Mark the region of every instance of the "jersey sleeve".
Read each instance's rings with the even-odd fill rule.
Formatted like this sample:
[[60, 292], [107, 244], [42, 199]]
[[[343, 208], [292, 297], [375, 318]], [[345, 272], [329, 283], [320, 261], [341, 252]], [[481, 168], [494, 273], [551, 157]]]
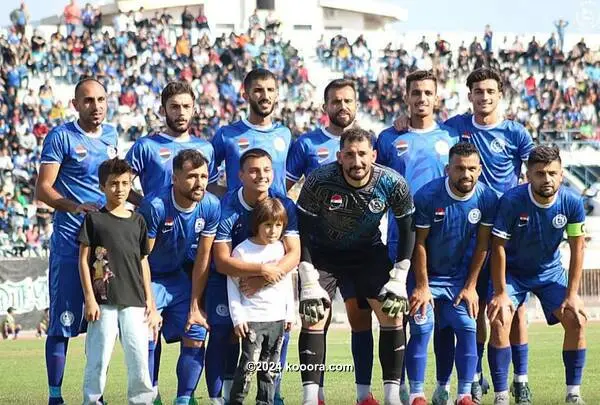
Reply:
[[225, 158], [225, 146], [223, 136], [223, 130], [224, 129], [220, 128], [213, 137], [211, 141], [214, 151], [214, 155], [213, 166], [216, 171]]
[[146, 223], [142, 216], [139, 221], [140, 225], [140, 241], [139, 239], [140, 247], [140, 253], [142, 257], [149, 255], [150, 253], [149, 245], [148, 240], [148, 231]]
[[296, 210], [296, 206], [293, 201], [285, 197], [282, 202], [286, 210], [288, 219], [287, 226], [284, 232], [283, 236], [294, 236], [298, 237], [299, 235], [297, 214]]
[[385, 166], [390, 167], [390, 160], [388, 152], [389, 152], [389, 147], [386, 134], [386, 131], [383, 131], [377, 138], [375, 147], [377, 154], [376, 164], [377, 163]]
[[222, 215], [219, 221], [216, 232], [215, 243], [226, 242], [231, 242], [231, 236], [233, 228], [235, 221], [235, 215], [232, 211], [230, 214]]
[[313, 217], [317, 217], [320, 210], [320, 202], [315, 192], [315, 186], [317, 179], [315, 176], [316, 171], [309, 175], [304, 184], [302, 188], [298, 199], [297, 206], [298, 210], [307, 215]]
[[415, 213], [414, 218], [414, 223], [417, 228], [431, 228], [431, 218], [429, 204], [429, 200], [428, 195], [422, 192], [417, 192], [414, 198]]
[[567, 219], [567, 225], [572, 224], [584, 224], [586, 217], [584, 205], [582, 199], [573, 195], [570, 199], [571, 200], [570, 207]]
[[489, 227], [493, 227], [497, 209], [498, 201], [497, 195], [490, 189], [486, 189], [483, 196], [482, 213], [480, 224]]
[[526, 161], [528, 158], [531, 151], [534, 147], [533, 141], [531, 136], [529, 132], [525, 127], [521, 127], [519, 133], [519, 139], [518, 152], [520, 157], [522, 161]]
[[135, 174], [139, 176], [144, 170], [144, 164], [145, 160], [144, 155], [144, 148], [140, 140], [139, 140], [134, 143], [126, 154], [125, 159], [129, 164], [132, 168], [134, 170]]
[[155, 206], [152, 198], [144, 198], [138, 210], [139, 214], [143, 217], [146, 223], [147, 228], [148, 238], [155, 239], [160, 229], [160, 227], [164, 220], [163, 216], [164, 216], [163, 210]]
[[398, 219], [411, 215], [415, 210], [413, 199], [410, 193], [408, 185], [404, 178], [396, 174], [393, 178], [394, 183], [392, 186], [388, 202], [395, 217]]
[[65, 138], [62, 133], [57, 130], [53, 130], [48, 134], [44, 140], [43, 145], [41, 156], [41, 163], [54, 163], [61, 164], [68, 155], [68, 151]]
[[293, 142], [290, 148], [286, 161], [286, 179], [295, 182], [299, 181], [302, 176], [305, 172], [306, 168], [305, 159], [305, 153], [302, 141], [300, 140], [303, 138], [299, 138], [299, 139]]
[[515, 215], [513, 211], [512, 204], [511, 200], [505, 194], [500, 200], [498, 205], [498, 209], [494, 223], [492, 231], [492, 235], [496, 236], [503, 239], [509, 240], [513, 231], [515, 222]]
[[87, 246], [91, 246], [94, 239], [94, 227], [92, 217], [90, 214], [87, 214], [84, 219], [83, 223], [80, 229], [78, 236], [78, 241], [82, 244]]
[[220, 204], [217, 198], [211, 195], [210, 196], [210, 204], [207, 216], [206, 221], [205, 227], [201, 233], [202, 236], [214, 236], [216, 235], [219, 222], [221, 209]]

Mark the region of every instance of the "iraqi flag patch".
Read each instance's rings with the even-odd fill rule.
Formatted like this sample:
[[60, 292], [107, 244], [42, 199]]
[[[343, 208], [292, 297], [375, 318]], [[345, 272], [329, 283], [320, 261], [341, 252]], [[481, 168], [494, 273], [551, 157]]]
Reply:
[[250, 145], [250, 144], [249, 140], [245, 138], [242, 138], [238, 140], [238, 145], [239, 149], [243, 151], [247, 149]]
[[331, 210], [335, 210], [341, 208], [343, 205], [343, 198], [342, 196], [338, 194], [335, 194], [331, 196], [330, 200], [330, 204], [329, 209]]
[[405, 141], [401, 140], [396, 143], [395, 147], [397, 151], [397, 156], [400, 156], [404, 154], [408, 151], [408, 143]]
[[434, 214], [434, 222], [440, 222], [444, 220], [445, 216], [445, 208], [441, 207], [443, 208], [436, 208]]
[[167, 148], [160, 148], [159, 153], [160, 157], [165, 160], [169, 158], [171, 155], [171, 151]]
[[529, 221], [529, 215], [526, 213], [521, 213], [519, 216], [519, 221], [518, 226], [521, 227], [522, 227], [527, 225]]
[[322, 161], [328, 158], [329, 156], [329, 150], [326, 148], [320, 148], [317, 150], [317, 154], [319, 161]]

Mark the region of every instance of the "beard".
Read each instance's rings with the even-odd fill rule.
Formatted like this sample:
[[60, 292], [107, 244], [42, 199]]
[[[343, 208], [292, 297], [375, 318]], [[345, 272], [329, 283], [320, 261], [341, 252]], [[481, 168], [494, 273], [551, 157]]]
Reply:
[[452, 186], [461, 193], [466, 194], [470, 193], [475, 187], [476, 182], [472, 182], [469, 184], [464, 184], [460, 181], [456, 182], [452, 182]]
[[[344, 172], [348, 178], [349, 178], [356, 181], [360, 181], [369, 176], [370, 172], [370, 170], [366, 168], [361, 168], [353, 167], [349, 169], [344, 168]], [[356, 170], [357, 169], [362, 169], [364, 173], [365, 174], [358, 174]]]
[[273, 111], [275, 107], [275, 103], [273, 102], [270, 106], [268, 110], [264, 110], [260, 105], [260, 101], [258, 102], [253, 100], [249, 100], [249, 104], [252, 111], [259, 116], [264, 118], [272, 114]]
[[355, 118], [355, 114], [348, 112], [348, 119], [344, 119], [340, 118], [341, 112], [341, 111], [332, 116], [328, 116], [331, 122], [332, 123], [338, 127], [342, 128], [346, 128], [352, 124]]
[[178, 126], [178, 124], [167, 115], [166, 118], [166, 124], [168, 128], [177, 133], [181, 134], [187, 132], [191, 125], [191, 119], [186, 122], [183, 126]]
[[549, 198], [552, 197], [557, 193], [558, 189], [553, 187], [549, 188], [545, 188], [541, 187], [538, 189], [533, 189], [534, 193], [538, 195], [545, 198]]

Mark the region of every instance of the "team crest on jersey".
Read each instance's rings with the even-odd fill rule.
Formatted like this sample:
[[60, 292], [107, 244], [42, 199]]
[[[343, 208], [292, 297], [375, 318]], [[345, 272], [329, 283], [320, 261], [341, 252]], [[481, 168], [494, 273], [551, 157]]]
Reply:
[[426, 323], [428, 319], [427, 314], [423, 315], [419, 312], [417, 312], [413, 317], [414, 321], [416, 325], [422, 325]]
[[273, 142], [274, 149], [279, 152], [283, 152], [286, 148], [286, 144], [284, 139], [281, 137], [276, 137]]
[[76, 154], [78, 159], [82, 159], [86, 157], [88, 152], [86, 148], [82, 145], [78, 145], [77, 147], [76, 145], [75, 152]]
[[110, 159], [114, 159], [117, 155], [117, 150], [115, 146], [110, 145], [108, 146], [107, 147], [107, 154], [109, 158]]
[[408, 150], [408, 144], [406, 141], [400, 140], [395, 146], [395, 147], [397, 151], [397, 156], [401, 156], [407, 152]]
[[223, 304], [218, 304], [216, 308], [216, 314], [222, 317], [228, 317], [229, 315], [229, 310], [227, 305]]
[[317, 150], [317, 154], [319, 162], [321, 162], [325, 160], [329, 157], [329, 150], [326, 148], [320, 148]]
[[529, 221], [529, 215], [526, 213], [521, 213], [519, 217], [518, 227], [523, 227], [527, 225]]
[[468, 215], [468, 221], [472, 224], [477, 224], [481, 219], [481, 215], [482, 217], [481, 211], [477, 208], [475, 208], [471, 210]]
[[74, 314], [70, 311], [65, 311], [61, 313], [60, 317], [60, 321], [63, 326], [68, 327], [72, 325], [74, 321]]
[[553, 227], [557, 229], [561, 229], [567, 224], [567, 220], [566, 216], [562, 214], [558, 214], [553, 218], [552, 223]]
[[342, 207], [344, 202], [342, 196], [338, 194], [334, 194], [330, 199], [330, 203], [329, 210], [336, 210]]
[[371, 212], [375, 214], [381, 213], [385, 208], [385, 203], [381, 199], [375, 198], [369, 202], [368, 207]]
[[249, 140], [245, 138], [242, 138], [238, 140], [238, 146], [241, 151], [243, 151], [247, 149], [250, 145], [250, 144]]
[[167, 148], [160, 148], [159, 152], [159, 156], [163, 159], [165, 160], [170, 158], [171, 154], [171, 151]]
[[494, 152], [497, 153], [501, 153], [504, 151], [506, 144], [505, 140], [500, 138], [495, 138], [490, 145], [490, 149]]
[[449, 153], [449, 149], [450, 149], [449, 145], [446, 141], [442, 140], [439, 140], [435, 145], [435, 149], [438, 154], [442, 156], [448, 155]]
[[197, 218], [195, 222], [195, 233], [199, 233], [204, 229], [205, 225], [205, 220], [202, 218]]
[[434, 214], [434, 222], [440, 222], [444, 220], [445, 216], [445, 208], [441, 207], [443, 208], [436, 208]]

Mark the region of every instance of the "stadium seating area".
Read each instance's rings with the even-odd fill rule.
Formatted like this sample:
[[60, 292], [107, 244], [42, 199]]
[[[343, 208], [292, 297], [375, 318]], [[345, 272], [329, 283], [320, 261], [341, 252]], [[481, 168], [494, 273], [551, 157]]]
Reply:
[[[74, 110], [56, 93], [85, 75], [94, 75], [104, 82], [108, 91], [107, 121], [117, 126], [126, 145], [148, 132], [159, 130], [162, 124], [158, 111], [160, 91], [168, 81], [178, 79], [190, 81], [197, 92], [199, 113], [192, 127], [194, 135], [210, 138], [219, 126], [244, 116], [246, 106], [239, 93], [242, 78], [252, 67], [265, 67], [276, 73], [280, 80], [280, 106], [277, 117], [297, 135], [327, 121], [320, 108], [321, 96], [309, 79], [308, 66], [314, 55], [302, 54], [278, 30], [279, 25], [255, 20], [248, 32], [214, 37], [208, 29], [210, 16], [194, 15], [187, 11], [176, 17], [157, 13], [152, 19], [133, 13], [117, 15], [112, 27], [102, 27], [97, 10], [85, 8], [79, 23], [67, 26], [67, 37], [58, 30], [48, 37], [28, 26], [17, 9], [11, 13], [12, 26], [6, 36], [0, 37], [0, 256], [45, 254], [51, 229], [49, 222], [52, 209], [32, 199], [43, 139], [52, 127], [74, 117]], [[388, 125], [403, 107], [404, 78], [412, 68], [433, 69], [440, 79], [440, 120], [469, 109], [465, 79], [471, 69], [486, 65], [500, 69], [504, 78], [507, 117], [519, 120], [539, 139], [600, 139], [596, 130], [600, 108], [600, 55], [586, 47], [584, 39], [571, 50], [563, 52], [552, 36], [544, 45], [534, 39], [525, 47], [517, 40], [510, 46], [506, 41], [497, 54], [489, 52], [487, 43], [451, 44], [439, 37], [432, 46], [424, 39], [412, 49], [395, 49], [390, 45], [381, 50], [371, 48], [362, 36], [351, 42], [340, 34], [328, 41], [323, 37], [316, 47], [317, 58], [329, 69], [357, 79], [363, 113], [382, 125]]]

